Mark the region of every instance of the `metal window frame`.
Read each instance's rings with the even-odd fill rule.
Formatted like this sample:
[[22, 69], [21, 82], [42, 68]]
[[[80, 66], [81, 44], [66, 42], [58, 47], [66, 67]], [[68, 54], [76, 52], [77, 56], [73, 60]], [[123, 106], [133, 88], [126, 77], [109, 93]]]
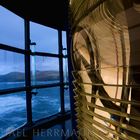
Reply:
[[[69, 85], [69, 83], [64, 83], [63, 64], [63, 58], [67, 58], [68, 57], [67, 55], [63, 55], [62, 35], [62, 30], [58, 30], [58, 46], [59, 53], [57, 54], [48, 53], [44, 52], [31, 52], [30, 45], [30, 21], [25, 19], [24, 20], [24, 31], [25, 39], [24, 37], [25, 43], [25, 49], [22, 49], [18, 48], [8, 45], [4, 44], [0, 44], [0, 49], [3, 50], [20, 54], [23, 54], [24, 56], [25, 77], [25, 87], [23, 87], [4, 89], [0, 90], [0, 96], [3, 95], [15, 93], [25, 91], [26, 95], [26, 102], [27, 124], [25, 125], [30, 126], [33, 124], [32, 115], [32, 90], [34, 89], [38, 89], [54, 87], [60, 87], [60, 102], [61, 110], [60, 112], [62, 116], [65, 115], [66, 111], [65, 112], [64, 93], [65, 88], [64, 87], [65, 85]], [[40, 85], [31, 85], [31, 73], [30, 75], [31, 67], [30, 69], [31, 63], [30, 56], [38, 56], [49, 57], [53, 58], [54, 57], [59, 59], [59, 71], [60, 81], [56, 83]], [[43, 119], [43, 116], [42, 117]]]

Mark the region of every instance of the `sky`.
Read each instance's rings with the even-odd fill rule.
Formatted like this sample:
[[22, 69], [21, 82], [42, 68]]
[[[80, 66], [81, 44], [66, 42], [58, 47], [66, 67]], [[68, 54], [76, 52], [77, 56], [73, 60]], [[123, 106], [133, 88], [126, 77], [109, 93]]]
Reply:
[[[25, 49], [24, 48], [24, 20], [18, 16], [1, 6], [0, 7], [0, 42], [1, 44], [5, 44], [19, 48]], [[30, 22], [30, 38], [32, 42], [36, 42], [36, 46], [31, 46], [34, 47], [35, 47], [35, 51], [53, 53], [58, 53], [58, 41], [57, 36], [58, 38], [58, 34], [57, 30], [47, 27], [44, 26], [36, 23]], [[24, 56], [20, 54], [14, 53], [7, 51], [0, 50], [0, 75], [2, 74], [6, 74], [13, 71], [18, 71], [23, 72], [24, 70]], [[38, 57], [34, 60], [36, 60], [37, 66], [37, 70], [58, 70], [58, 59], [56, 58], [42, 57]], [[63, 32], [63, 45], [65, 48], [66, 44], [66, 40], [65, 42], [66, 37], [65, 36], [65, 32]]]

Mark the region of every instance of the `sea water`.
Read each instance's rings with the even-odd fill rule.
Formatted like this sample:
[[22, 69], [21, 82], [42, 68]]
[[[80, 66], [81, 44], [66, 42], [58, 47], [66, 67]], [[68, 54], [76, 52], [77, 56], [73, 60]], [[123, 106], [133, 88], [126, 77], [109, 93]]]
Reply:
[[[7, 134], [17, 128], [26, 123], [26, 96], [25, 92], [17, 92], [19, 93], [14, 93], [0, 96], [0, 137], [6, 134]], [[60, 88], [58, 87], [54, 87], [52, 88], [38, 89], [36, 90], [37, 94], [32, 96], [32, 107], [33, 121], [34, 121], [53, 115], [59, 112], [60, 112]], [[9, 88], [22, 87], [24, 86], [24, 82], [0, 82], [0, 89], [5, 89]], [[65, 92], [65, 109], [68, 110], [70, 109], [69, 98], [69, 94], [67, 89]], [[43, 84], [43, 83], [44, 82], [40, 83]]]

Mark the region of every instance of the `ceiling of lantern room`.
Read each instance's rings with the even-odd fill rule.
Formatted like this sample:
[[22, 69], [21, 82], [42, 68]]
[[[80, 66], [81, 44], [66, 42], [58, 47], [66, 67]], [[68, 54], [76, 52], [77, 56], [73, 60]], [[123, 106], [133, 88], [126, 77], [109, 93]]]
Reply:
[[51, 0], [47, 1], [43, 0], [42, 1], [26, 0], [1, 0], [0, 3], [1, 5], [19, 16], [26, 19], [30, 19], [29, 20], [43, 25], [57, 29], [60, 29], [65, 31], [67, 27], [67, 0]]

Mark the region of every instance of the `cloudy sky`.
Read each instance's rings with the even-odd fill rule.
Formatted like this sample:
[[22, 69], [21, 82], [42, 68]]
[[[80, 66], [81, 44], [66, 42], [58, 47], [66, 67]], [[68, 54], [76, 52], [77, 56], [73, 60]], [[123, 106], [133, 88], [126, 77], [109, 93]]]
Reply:
[[[0, 43], [9, 45], [24, 49], [24, 20], [18, 16], [9, 11], [1, 6], [0, 7]], [[32, 42], [36, 42], [35, 50], [37, 51], [44, 52], [54, 53], [58, 53], [58, 41], [57, 36], [58, 38], [58, 34], [57, 30], [52, 29], [48, 27], [43, 26], [32, 22], [30, 22], [30, 29], [31, 33], [30, 34], [30, 38]], [[24, 71], [24, 56], [20, 54], [10, 52], [6, 51], [0, 50], [0, 74], [4, 74], [8, 73], [12, 71]], [[36, 60], [37, 68], [35, 69], [40, 70], [57, 70], [58, 68], [58, 60], [55, 58], [41, 57], [37, 57]], [[63, 31], [63, 44], [64, 48], [66, 45], [65, 38], [65, 34]]]

